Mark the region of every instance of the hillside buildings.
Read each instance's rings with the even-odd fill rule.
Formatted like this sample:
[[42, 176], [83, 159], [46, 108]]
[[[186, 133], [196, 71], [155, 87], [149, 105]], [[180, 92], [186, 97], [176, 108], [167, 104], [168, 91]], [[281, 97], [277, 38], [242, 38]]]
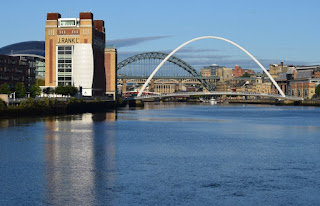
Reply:
[[[320, 66], [304, 66], [284, 65], [282, 61], [280, 64], [273, 64], [269, 65], [269, 71], [271, 75], [276, 81], [285, 94], [291, 96], [301, 97], [305, 99], [310, 99], [314, 96], [315, 92], [315, 88], [320, 84]], [[255, 74], [253, 70], [243, 69], [240, 66], [236, 65], [234, 70], [224, 67], [219, 67], [216, 71], [215, 75], [220, 79], [215, 83], [216, 91], [241, 92], [249, 92], [271, 94], [277, 94], [279, 93], [275, 86], [271, 82], [267, 75], [259, 73]], [[214, 76], [214, 74], [210, 73], [208, 69], [206, 67], [200, 71], [203, 76]], [[249, 75], [243, 75], [247, 73]]]
[[[316, 66], [298, 66], [294, 67], [292, 66], [284, 72], [280, 72], [277, 79], [276, 80], [279, 85], [285, 94], [304, 98], [305, 99], [310, 99], [314, 96], [315, 92], [315, 88], [320, 84], [320, 66], [318, 65]], [[272, 85], [272, 92], [274, 93], [278, 93], [278, 91]]]

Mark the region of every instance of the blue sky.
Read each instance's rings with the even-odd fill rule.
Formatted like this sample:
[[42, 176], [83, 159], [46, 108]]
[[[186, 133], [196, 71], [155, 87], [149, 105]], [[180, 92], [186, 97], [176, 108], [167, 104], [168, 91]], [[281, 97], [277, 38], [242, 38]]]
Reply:
[[[241, 45], [255, 56], [265, 65], [282, 61], [288, 64], [320, 64], [320, 42], [319, 37], [320, 31], [319, 22], [320, 18], [319, 11], [320, 5], [319, 1], [313, 0], [298, 1], [294, 0], [274, 0], [262, 1], [244, 0], [240, 1], [232, 0], [217, 1], [213, 0], [165, 0], [159, 1], [133, 0], [75, 1], [31, 1], [9, 1], [1, 2], [2, 9], [0, 16], [2, 29], [0, 41], [0, 47], [23, 41], [36, 40], [44, 40], [44, 28], [47, 12], [58, 12], [64, 17], [78, 17], [80, 11], [93, 11], [95, 19], [105, 20], [107, 43], [116, 45], [121, 59], [136, 53], [151, 51], [162, 51], [169, 52], [184, 42], [196, 37], [208, 35], [219, 36], [229, 39]], [[202, 42], [195, 42], [177, 55], [189, 63], [199, 66], [215, 63], [230, 65], [238, 64], [244, 67], [255, 67], [250, 60], [235, 48], [232, 48], [224, 43], [209, 39]], [[220, 61], [219, 57], [227, 57]]]

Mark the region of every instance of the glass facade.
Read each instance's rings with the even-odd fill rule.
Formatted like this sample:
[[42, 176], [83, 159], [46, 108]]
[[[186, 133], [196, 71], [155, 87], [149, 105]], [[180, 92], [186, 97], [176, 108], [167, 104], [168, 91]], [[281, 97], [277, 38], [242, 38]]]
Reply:
[[72, 62], [73, 50], [73, 46], [58, 46], [58, 85], [64, 86], [69, 85], [73, 85], [72, 76]]
[[43, 59], [38, 58], [35, 63], [36, 65], [36, 76], [41, 78], [45, 78], [45, 60]]

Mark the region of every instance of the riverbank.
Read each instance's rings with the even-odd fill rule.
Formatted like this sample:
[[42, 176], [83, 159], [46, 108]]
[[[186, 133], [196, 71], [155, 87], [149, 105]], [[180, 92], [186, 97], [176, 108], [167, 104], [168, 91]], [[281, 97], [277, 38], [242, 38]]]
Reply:
[[246, 104], [262, 104], [275, 105], [286, 106], [284, 105], [299, 106], [320, 106], [320, 101], [314, 100], [293, 101], [287, 100], [281, 100], [265, 99], [257, 99], [253, 100], [227, 100], [227, 102], [237, 104], [237, 103]]
[[7, 106], [3, 108], [0, 108], [0, 118], [14, 118], [28, 116], [36, 116], [59, 115], [68, 114], [87, 113], [102, 112], [112, 110], [110, 109], [114, 109], [118, 106], [115, 101], [95, 100], [85, 101], [81, 99], [75, 99], [73, 98], [68, 101], [60, 101], [56, 99], [50, 99], [46, 98], [40, 99], [34, 99], [30, 98], [24, 101], [23, 101], [17, 106]]

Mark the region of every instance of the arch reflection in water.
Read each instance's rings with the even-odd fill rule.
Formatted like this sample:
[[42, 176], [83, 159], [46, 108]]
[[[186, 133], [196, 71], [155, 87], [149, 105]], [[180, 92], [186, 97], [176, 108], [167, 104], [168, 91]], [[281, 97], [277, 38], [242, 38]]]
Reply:
[[46, 192], [46, 204], [63, 205], [73, 202], [72, 204], [90, 205], [94, 203], [111, 203], [113, 198], [112, 190], [116, 176], [115, 143], [115, 127], [113, 122], [116, 118], [116, 112], [101, 114], [87, 114], [71, 116], [67, 116], [67, 122], [64, 118], [52, 119], [47, 119], [45, 123], [46, 127], [46, 168], [45, 172]]

